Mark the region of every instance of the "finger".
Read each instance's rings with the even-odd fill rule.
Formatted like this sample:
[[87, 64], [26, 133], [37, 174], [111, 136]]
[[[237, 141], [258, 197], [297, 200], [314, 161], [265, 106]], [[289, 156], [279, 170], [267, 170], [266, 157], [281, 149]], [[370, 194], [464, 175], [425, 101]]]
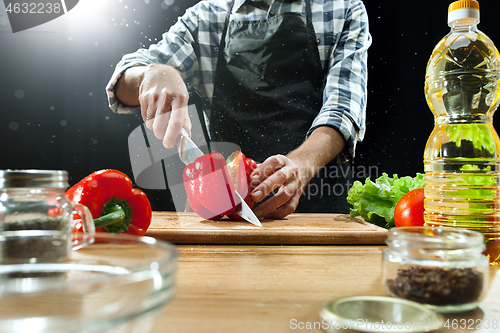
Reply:
[[300, 195], [297, 193], [292, 196], [292, 197], [288, 202], [267, 214], [263, 215], [264, 218], [271, 219], [281, 219], [293, 213], [298, 205], [300, 199]]
[[153, 122], [153, 129], [155, 137], [160, 140], [163, 140], [166, 131], [169, 124], [170, 114], [170, 112], [159, 114], [159, 112], [157, 112]]
[[190, 120], [188, 112], [187, 111], [185, 116], [184, 123], [184, 127], [188, 133], [190, 135], [191, 135], [192, 125], [191, 120]]
[[154, 114], [153, 116], [149, 117], [150, 116], [145, 116], [145, 122], [146, 128], [149, 128], [147, 129], [153, 130], [153, 125], [155, 118]]
[[171, 106], [170, 101], [166, 94], [165, 89], [162, 89], [161, 94], [155, 94], [151, 96], [151, 105], [155, 107], [153, 114], [154, 119], [153, 124], [153, 129], [156, 139], [163, 140], [166, 130], [167, 130], [171, 115], [170, 116]]
[[149, 103], [149, 99], [144, 99], [140, 102], [141, 110], [141, 115], [143, 119], [144, 122], [150, 121], [154, 119], [156, 110], [155, 111], [154, 105], [153, 103]]
[[140, 99], [140, 103], [141, 115], [144, 122], [146, 122], [147, 119], [146, 118], [148, 114], [148, 101], [144, 99]]
[[[169, 120], [169, 124], [166, 131], [165, 136], [163, 139], [163, 145], [167, 148], [172, 148], [175, 144], [181, 130], [184, 127], [186, 118], [189, 118], [188, 110], [187, 106], [189, 97], [188, 98], [188, 93], [184, 94], [180, 93], [169, 97], [169, 103], [171, 107], [172, 112]], [[190, 134], [190, 127], [188, 132]]]
[[260, 218], [265, 217], [267, 218], [271, 216], [275, 218], [281, 218], [293, 212], [298, 204], [299, 199], [301, 194], [297, 186], [296, 181], [294, 181], [280, 187], [279, 191], [265, 202], [258, 206], [254, 211], [256, 215]]
[[166, 129], [165, 135], [163, 139], [163, 145], [167, 148], [172, 148], [175, 144], [181, 130], [184, 126], [185, 121], [187, 113], [187, 105], [179, 108], [173, 108], [172, 112], [170, 113], [170, 117], [168, 126]]
[[251, 194], [253, 200], [257, 202], [262, 200], [270, 193], [281, 186], [289, 184], [298, 178], [298, 174], [297, 169], [293, 167], [285, 166], [275, 171], [268, 177], [263, 181], [261, 181], [259, 185], [255, 187]]
[[[148, 110], [150, 105], [148, 99], [140, 97], [139, 97], [141, 113], [142, 118], [145, 123], [147, 128], [151, 130], [152, 130], [152, 121], [154, 118], [154, 111], [150, 111]], [[150, 121], [149, 118], [153, 118]]]
[[268, 178], [273, 175], [285, 165], [287, 161], [286, 157], [279, 155], [274, 155], [265, 160], [264, 162], [258, 165], [256, 169], [254, 169], [250, 175], [251, 185], [253, 189], [251, 194], [254, 201], [258, 202], [265, 198], [269, 193], [284, 183], [284, 181], [274, 184], [273, 180]]
[[251, 173], [250, 177], [256, 179], [258, 178], [261, 182], [267, 178], [271, 175], [277, 170], [281, 168], [286, 164], [287, 158], [282, 155], [275, 155], [268, 158], [262, 163]]
[[153, 113], [153, 116], [147, 119], [146, 118], [145, 124], [148, 129], [154, 131], [154, 123], [155, 117]]

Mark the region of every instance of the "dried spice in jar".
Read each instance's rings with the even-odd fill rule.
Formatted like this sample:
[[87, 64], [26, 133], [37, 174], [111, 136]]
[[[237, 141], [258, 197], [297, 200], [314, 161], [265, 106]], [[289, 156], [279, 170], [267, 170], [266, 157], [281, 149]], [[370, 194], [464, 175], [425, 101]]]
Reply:
[[390, 279], [386, 280], [386, 286], [394, 296], [421, 303], [441, 306], [442, 305], [453, 305], [477, 302], [482, 293], [483, 287], [483, 273], [474, 268], [450, 268], [411, 266], [406, 269], [399, 269], [395, 279]]
[[[17, 264], [47, 262], [60, 262], [68, 259], [73, 249], [78, 249], [93, 242], [94, 226], [91, 214], [85, 206], [70, 201], [65, 195], [65, 190], [69, 187], [67, 171], [58, 170], [0, 170], [0, 264]], [[82, 217], [83, 234], [73, 237], [73, 213], [77, 213]]]
[[68, 231], [71, 228], [69, 218], [62, 216], [58, 216], [52, 217], [45, 216], [41, 217], [4, 223], [0, 225], [4, 239], [0, 244], [0, 255], [3, 263], [7, 263], [19, 261], [24, 261], [47, 262], [58, 261], [67, 257], [71, 249], [72, 244], [71, 235]]
[[458, 228], [432, 227], [400, 227], [390, 229], [386, 241], [388, 247], [383, 253], [383, 271], [382, 282], [387, 293], [392, 296], [424, 304], [436, 311], [445, 313], [466, 311], [476, 308], [487, 288], [489, 276], [489, 262], [487, 257], [482, 254], [485, 248], [483, 235], [474, 231]]

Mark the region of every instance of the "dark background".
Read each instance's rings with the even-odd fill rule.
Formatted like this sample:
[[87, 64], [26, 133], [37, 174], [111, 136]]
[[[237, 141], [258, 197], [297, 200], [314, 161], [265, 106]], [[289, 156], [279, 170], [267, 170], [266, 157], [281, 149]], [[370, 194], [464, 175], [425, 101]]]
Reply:
[[[69, 171], [71, 185], [95, 170], [110, 168], [121, 170], [133, 178], [128, 149], [128, 135], [143, 122], [137, 115], [116, 115], [108, 109], [105, 88], [116, 64], [124, 54], [158, 41], [163, 33], [195, 0], [80, 0], [79, 4], [65, 15], [45, 24], [22, 32], [12, 33], [4, 6], [0, 3], [0, 169], [63, 169]], [[358, 178], [377, 177], [383, 172], [402, 176], [424, 171], [422, 157], [426, 141], [433, 128], [433, 117], [425, 101], [423, 90], [426, 63], [434, 46], [449, 30], [446, 23], [449, 0], [433, 0], [408, 2], [397, 0], [377, 1], [365, 0], [370, 20], [370, 29], [373, 39], [369, 54], [367, 130], [364, 142], [358, 146], [357, 156], [353, 161]], [[500, 45], [500, 32], [497, 23], [500, 0], [482, 0], [480, 29]], [[173, 209], [169, 191], [146, 190], [154, 209]]]

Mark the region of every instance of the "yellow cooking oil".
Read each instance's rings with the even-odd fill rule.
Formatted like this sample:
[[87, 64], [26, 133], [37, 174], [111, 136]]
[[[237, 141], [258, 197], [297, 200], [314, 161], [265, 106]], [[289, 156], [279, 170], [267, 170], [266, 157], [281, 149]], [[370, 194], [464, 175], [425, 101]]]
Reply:
[[424, 156], [425, 184], [425, 210], [424, 217], [426, 225], [433, 226], [462, 227], [481, 232], [485, 236], [486, 254], [492, 263], [500, 266], [500, 141], [492, 123], [494, 113], [498, 106], [500, 98], [500, 56], [493, 42], [483, 33], [476, 28], [479, 21], [479, 3], [473, 0], [462, 0], [451, 3], [447, 20], [451, 30], [435, 47], [427, 65], [425, 84], [425, 93], [428, 104], [435, 117], [435, 126], [426, 146]]

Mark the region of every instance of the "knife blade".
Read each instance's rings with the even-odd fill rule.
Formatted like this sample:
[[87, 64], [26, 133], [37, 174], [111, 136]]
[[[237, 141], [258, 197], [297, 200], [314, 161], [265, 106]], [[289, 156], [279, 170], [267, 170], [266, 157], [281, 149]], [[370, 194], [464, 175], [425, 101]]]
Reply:
[[[187, 132], [183, 127], [177, 141], [178, 154], [181, 160], [185, 165], [192, 163], [199, 157], [203, 156], [204, 154], [198, 146], [192, 141]], [[239, 199], [240, 205], [239, 203], [235, 211], [235, 212], [245, 220], [256, 226], [262, 227], [261, 223], [248, 205], [237, 191], [235, 192]]]
[[262, 225], [260, 221], [256, 216], [252, 210], [248, 205], [243, 199], [237, 191], [235, 191], [240, 200], [241, 204], [237, 206], [237, 208], [235, 211], [237, 214], [247, 221], [257, 226], [262, 227]]

